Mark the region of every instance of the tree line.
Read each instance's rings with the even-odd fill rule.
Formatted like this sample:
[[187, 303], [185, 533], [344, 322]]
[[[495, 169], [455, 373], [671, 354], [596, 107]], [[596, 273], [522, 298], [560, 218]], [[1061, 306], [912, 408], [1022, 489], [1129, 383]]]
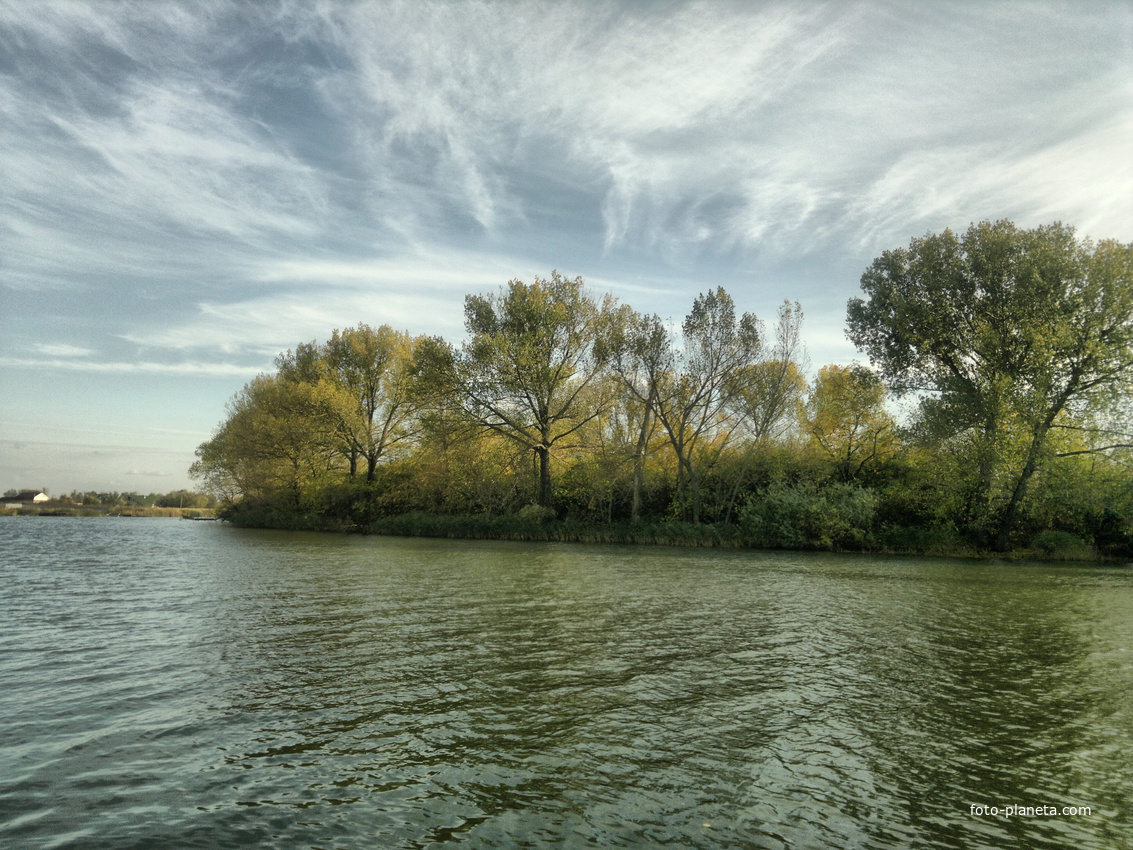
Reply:
[[[230, 517], [249, 523], [364, 527], [395, 515], [519, 515], [530, 521], [711, 524], [761, 546], [935, 550], [1084, 547], [1129, 554], [1133, 519], [1130, 389], [1133, 378], [1133, 245], [1081, 239], [1063, 223], [1028, 229], [1003, 221], [974, 224], [964, 233], [931, 234], [877, 257], [861, 277], [862, 295], [848, 302], [847, 333], [870, 364], [824, 365], [808, 381], [800, 305], [786, 300], [769, 323], [737, 310], [731, 295], [719, 286], [697, 296], [680, 325], [590, 292], [581, 278], [514, 279], [496, 293], [467, 295], [464, 307], [466, 338], [460, 343], [361, 324], [279, 355], [274, 373], [256, 377], [233, 399], [216, 434], [199, 447], [192, 474], [227, 504]], [[890, 411], [901, 400], [907, 412], [899, 419]]]
[[[51, 502], [74, 506], [103, 507], [122, 507], [139, 506], [169, 508], [213, 508], [217, 506], [217, 500], [212, 494], [182, 489], [163, 493], [151, 493], [144, 495], [135, 491], [124, 492], [116, 491], [91, 491], [73, 490], [65, 495], [53, 497]], [[10, 489], [3, 494], [5, 498], [17, 496], [21, 491]], [[48, 488], [40, 488], [36, 492], [48, 493]]]

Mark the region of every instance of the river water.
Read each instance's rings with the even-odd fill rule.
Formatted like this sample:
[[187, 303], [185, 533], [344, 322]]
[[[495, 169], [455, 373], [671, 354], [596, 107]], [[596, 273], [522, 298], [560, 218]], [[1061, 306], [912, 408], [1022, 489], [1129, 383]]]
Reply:
[[[415, 540], [237, 530], [222, 524], [153, 519], [0, 518], [0, 847], [270, 847], [274, 848], [583, 847], [1127, 848], [1133, 845], [1133, 570], [1123, 568], [695, 550]], [[1008, 806], [1048, 806], [1058, 813], [1005, 813]]]

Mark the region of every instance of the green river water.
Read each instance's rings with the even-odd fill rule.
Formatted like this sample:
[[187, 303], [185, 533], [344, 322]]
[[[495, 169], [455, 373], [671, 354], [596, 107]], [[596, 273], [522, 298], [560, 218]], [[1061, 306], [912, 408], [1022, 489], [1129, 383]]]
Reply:
[[371, 848], [478, 847], [925, 848], [1133, 848], [1133, 572], [1130, 568], [779, 553], [418, 540], [237, 530], [223, 524], [150, 519], [13, 517], [0, 519], [0, 848], [133, 848], [172, 847]]

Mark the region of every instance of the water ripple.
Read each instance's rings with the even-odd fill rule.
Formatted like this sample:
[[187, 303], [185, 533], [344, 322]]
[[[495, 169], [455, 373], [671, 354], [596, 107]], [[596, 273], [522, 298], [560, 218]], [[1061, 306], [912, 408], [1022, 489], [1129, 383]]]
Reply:
[[[142, 520], [0, 520], [1, 618], [0, 844], [6, 847], [433, 847], [457, 842], [475, 847], [616, 847], [1107, 848], [1133, 846], [1133, 708], [1133, 583], [1129, 570], [610, 548], [393, 540], [240, 531], [213, 524]], [[1090, 816], [1024, 817], [972, 816], [971, 805], [1092, 806]]]

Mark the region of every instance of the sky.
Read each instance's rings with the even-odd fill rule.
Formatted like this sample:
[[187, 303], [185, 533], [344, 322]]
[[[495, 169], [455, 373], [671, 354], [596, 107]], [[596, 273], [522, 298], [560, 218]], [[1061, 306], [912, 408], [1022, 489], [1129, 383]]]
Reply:
[[845, 308], [872, 259], [927, 233], [1005, 217], [1027, 227], [1063, 220], [1085, 236], [1133, 241], [1133, 2], [607, 2], [336, 2], [0, 1], [0, 488], [158, 492], [187, 487], [195, 449], [224, 420], [226, 403], [281, 352], [361, 322], [461, 340], [464, 296], [559, 271], [638, 309], [680, 322], [697, 294], [724, 285], [740, 309], [771, 320], [784, 298], [801, 303], [810, 366], [863, 359], [844, 336]]

